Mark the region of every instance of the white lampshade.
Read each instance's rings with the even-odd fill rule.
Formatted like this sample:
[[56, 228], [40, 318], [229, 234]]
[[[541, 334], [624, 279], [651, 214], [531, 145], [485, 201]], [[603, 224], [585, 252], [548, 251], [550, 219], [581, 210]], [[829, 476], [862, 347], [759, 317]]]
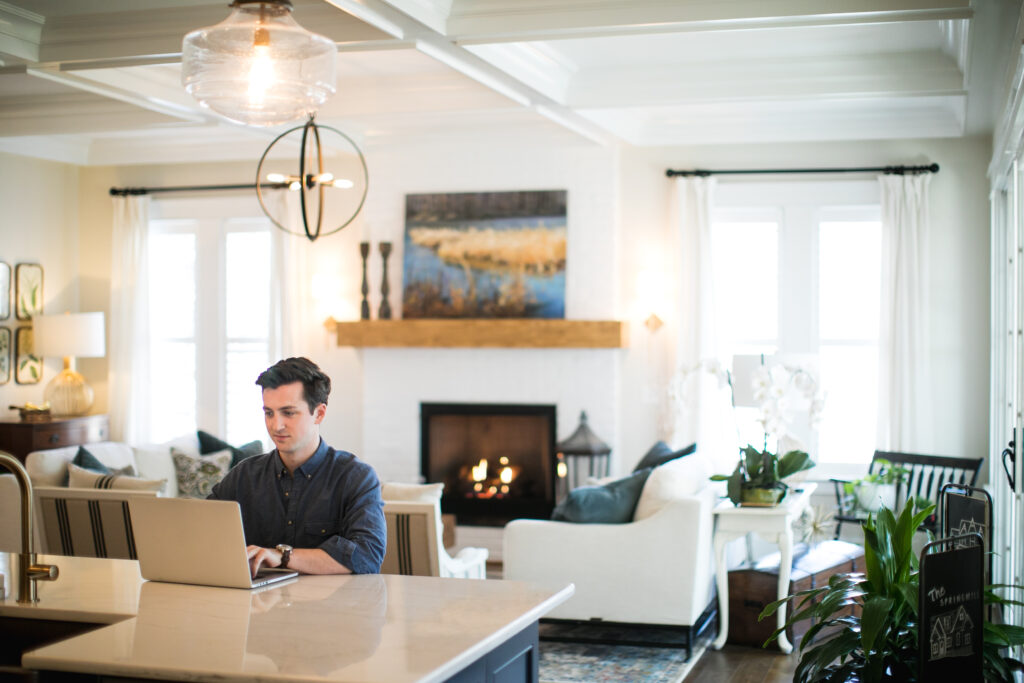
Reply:
[[234, 0], [231, 13], [224, 22], [187, 33], [183, 41], [181, 78], [183, 86], [202, 105], [234, 121], [257, 126], [271, 126], [306, 117], [335, 92], [337, 46], [326, 37], [306, 31], [291, 16], [292, 4], [286, 0]]
[[104, 316], [102, 312], [47, 315], [38, 315], [32, 318], [34, 343], [33, 355], [40, 357], [101, 357], [105, 355], [105, 339]]
[[95, 394], [82, 375], [74, 369], [74, 357], [99, 357], [105, 355], [104, 313], [99, 312], [58, 315], [41, 315], [33, 317], [34, 354], [38, 357], [64, 357], [64, 369], [49, 382], [44, 392], [44, 398], [50, 405], [53, 414], [60, 416], [87, 414], [92, 405]]
[[734, 355], [732, 361], [732, 381], [733, 403], [735, 407], [755, 407], [759, 404], [755, 399], [753, 381], [755, 372], [765, 364], [764, 356], [759, 354], [750, 355]]

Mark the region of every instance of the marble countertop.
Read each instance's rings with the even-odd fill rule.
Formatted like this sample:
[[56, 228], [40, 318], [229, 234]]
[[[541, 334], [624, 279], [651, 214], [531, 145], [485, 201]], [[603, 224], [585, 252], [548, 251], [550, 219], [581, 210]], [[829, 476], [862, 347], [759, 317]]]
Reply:
[[[18, 605], [11, 590], [0, 606], [0, 615], [89, 621], [112, 624], [24, 654], [22, 664], [28, 668], [174, 680], [394, 682], [430, 683], [445, 680], [526, 627], [572, 595], [573, 585], [547, 586], [521, 582], [376, 575], [346, 576], [307, 576], [254, 591], [141, 581], [135, 562], [45, 556], [61, 567], [61, 577], [51, 584], [41, 584], [39, 605]], [[102, 595], [86, 597], [91, 587], [98, 587]]]
[[137, 561], [39, 555], [38, 562], [57, 565], [60, 573], [57, 580], [37, 582], [39, 602], [32, 604], [20, 604], [16, 602], [18, 589], [17, 573], [18, 555], [0, 552], [0, 573], [5, 576], [5, 597], [0, 602], [0, 616], [109, 624], [133, 617], [137, 614], [140, 586], [143, 582]]

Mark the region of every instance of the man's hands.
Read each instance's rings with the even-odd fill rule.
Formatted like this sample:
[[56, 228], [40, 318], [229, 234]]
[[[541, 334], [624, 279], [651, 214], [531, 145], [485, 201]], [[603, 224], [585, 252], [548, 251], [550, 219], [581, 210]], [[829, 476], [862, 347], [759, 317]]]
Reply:
[[282, 557], [282, 553], [272, 548], [264, 548], [259, 546], [251, 545], [247, 547], [247, 555], [249, 563], [251, 576], [255, 577], [260, 567], [265, 566], [271, 568], [275, 568], [281, 565]]

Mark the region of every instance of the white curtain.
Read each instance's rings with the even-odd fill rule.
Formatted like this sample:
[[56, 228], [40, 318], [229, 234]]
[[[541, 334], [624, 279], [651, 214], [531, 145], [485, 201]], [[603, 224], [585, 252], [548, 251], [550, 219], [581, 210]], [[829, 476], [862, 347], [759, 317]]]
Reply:
[[882, 449], [930, 453], [935, 446], [931, 434], [930, 406], [932, 399], [928, 380], [929, 354], [928, 277], [927, 240], [929, 223], [928, 212], [928, 187], [932, 174], [880, 176], [882, 211], [882, 277], [879, 358], [878, 445]]
[[138, 444], [147, 443], [150, 420], [148, 393], [150, 385], [149, 368], [150, 343], [149, 332], [148, 244], [149, 196], [114, 197], [114, 217], [111, 260], [110, 343], [108, 347], [110, 440]]
[[297, 192], [275, 192], [267, 199], [268, 209], [287, 229], [300, 234], [289, 234], [275, 227], [272, 254], [273, 275], [272, 280], [274, 303], [271, 318], [272, 361], [295, 356], [308, 356], [312, 353], [309, 312], [311, 300], [312, 243], [302, 235], [301, 218]]
[[737, 458], [735, 421], [724, 373], [717, 356], [712, 269], [711, 216], [715, 183], [714, 178], [684, 177], [677, 180], [676, 191], [677, 222], [674, 255], [675, 289], [681, 299], [671, 406], [672, 445], [681, 446], [693, 442], [721, 468], [734, 466]]

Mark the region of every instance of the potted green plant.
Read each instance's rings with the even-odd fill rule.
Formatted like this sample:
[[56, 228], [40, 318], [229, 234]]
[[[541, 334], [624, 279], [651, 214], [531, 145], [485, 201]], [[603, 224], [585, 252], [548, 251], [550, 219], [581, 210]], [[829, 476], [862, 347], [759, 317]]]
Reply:
[[910, 470], [898, 465], [894, 465], [885, 459], [879, 459], [875, 461], [879, 468], [877, 472], [870, 473], [864, 477], [845, 483], [844, 488], [846, 494], [852, 496], [858, 507], [865, 512], [872, 513], [876, 512], [883, 506], [891, 510], [896, 510], [897, 488], [905, 482]]
[[778, 504], [786, 495], [789, 486], [783, 480], [798, 472], [809, 469], [815, 465], [806, 452], [797, 450], [789, 451], [780, 457], [766, 449], [759, 450], [751, 445], [740, 449], [741, 456], [735, 470], [729, 475], [716, 474], [710, 478], [715, 481], [727, 481], [727, 495], [735, 505], [769, 506]]
[[[918, 558], [912, 546], [914, 534], [935, 507], [929, 504], [922, 509], [915, 502], [905, 506], [897, 518], [890, 509], [883, 507], [863, 524], [865, 543], [865, 573], [840, 574], [831, 577], [827, 586], [799, 592], [768, 605], [758, 618], [770, 617], [783, 603], [791, 603], [786, 627], [807, 618], [814, 620], [799, 644], [800, 658], [793, 680], [802, 683], [857, 681], [861, 683], [892, 682], [909, 682], [917, 680], [918, 616]], [[1002, 655], [1003, 648], [1024, 644], [1024, 628], [986, 621], [984, 625], [983, 668], [985, 681], [1013, 681], [1013, 670], [1021, 664]], [[996, 585], [985, 588], [985, 603], [999, 605], [1022, 604], [997, 595], [997, 589], [1021, 587]], [[778, 628], [765, 646], [783, 631]]]

